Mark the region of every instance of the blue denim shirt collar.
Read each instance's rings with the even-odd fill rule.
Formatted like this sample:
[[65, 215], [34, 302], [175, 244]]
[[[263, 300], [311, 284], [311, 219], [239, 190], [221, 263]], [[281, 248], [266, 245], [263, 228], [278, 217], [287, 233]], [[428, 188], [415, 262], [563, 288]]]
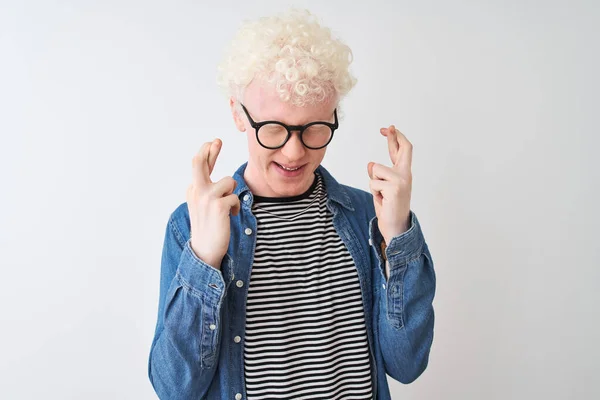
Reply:
[[[343, 185], [339, 184], [335, 178], [321, 165], [319, 165], [316, 170], [324, 179], [325, 185], [327, 189], [327, 195], [330, 200], [339, 204], [351, 211], [355, 211], [347, 191]], [[248, 162], [244, 162], [236, 171], [233, 176], [237, 184], [234, 192], [238, 197], [246, 192], [250, 192], [251, 193], [243, 177], [245, 169], [246, 169]]]

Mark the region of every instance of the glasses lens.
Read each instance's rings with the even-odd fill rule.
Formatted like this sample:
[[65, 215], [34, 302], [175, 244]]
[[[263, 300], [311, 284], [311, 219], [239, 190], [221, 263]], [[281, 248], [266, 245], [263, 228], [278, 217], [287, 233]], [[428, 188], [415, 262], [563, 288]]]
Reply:
[[283, 144], [287, 136], [287, 130], [282, 125], [269, 123], [270, 124], [263, 125], [258, 131], [258, 138], [260, 142], [263, 146], [270, 147], [277, 147]]
[[303, 140], [305, 144], [309, 147], [319, 147], [323, 146], [328, 143], [330, 139], [332, 134], [332, 130], [329, 126], [322, 124], [315, 124], [310, 126], [304, 131], [303, 136]]

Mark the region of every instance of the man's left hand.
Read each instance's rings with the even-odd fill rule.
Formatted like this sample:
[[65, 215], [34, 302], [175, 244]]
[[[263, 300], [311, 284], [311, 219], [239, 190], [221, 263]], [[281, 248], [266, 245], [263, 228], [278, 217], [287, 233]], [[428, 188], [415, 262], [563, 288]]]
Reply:
[[401, 132], [392, 125], [388, 128], [381, 128], [380, 133], [388, 138], [388, 147], [390, 158], [392, 162], [392, 167], [372, 162], [368, 162], [368, 172], [370, 179], [370, 190], [374, 197], [374, 203], [379, 229], [387, 245], [392, 238], [406, 232], [410, 226], [410, 202], [412, 186], [412, 178], [411, 167], [413, 146]]

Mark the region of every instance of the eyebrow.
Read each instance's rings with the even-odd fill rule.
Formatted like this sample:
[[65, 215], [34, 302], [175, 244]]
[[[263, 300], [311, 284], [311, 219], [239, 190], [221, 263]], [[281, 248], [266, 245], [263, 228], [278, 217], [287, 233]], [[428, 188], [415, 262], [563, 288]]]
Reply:
[[310, 120], [300, 124], [291, 124], [280, 119], [271, 118], [269, 119], [265, 118], [257, 121], [256, 117], [255, 117], [251, 115], [249, 110], [247, 110], [248, 114], [250, 114], [255, 123], [261, 123], [270, 121], [274, 121], [282, 123], [289, 126], [303, 126], [313, 122], [322, 122], [333, 123], [333, 121], [329, 121], [332, 119], [335, 120], [334, 114], [335, 110], [336, 112], [337, 106], [332, 112], [330, 117], [323, 119], [316, 119]]

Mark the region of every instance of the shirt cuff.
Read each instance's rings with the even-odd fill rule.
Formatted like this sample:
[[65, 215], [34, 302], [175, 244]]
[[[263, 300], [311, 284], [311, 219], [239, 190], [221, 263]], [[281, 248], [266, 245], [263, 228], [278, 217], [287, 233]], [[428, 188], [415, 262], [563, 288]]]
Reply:
[[[228, 254], [225, 254], [221, 266], [221, 270], [215, 268], [201, 259], [196, 255], [191, 247], [191, 239], [186, 242], [180, 260], [178, 271], [182, 278], [194, 289], [202, 293], [213, 293], [215, 300], [223, 294], [227, 286], [222, 273], [223, 264], [229, 263], [229, 267], [231, 267], [231, 259]], [[231, 282], [233, 277], [229, 276], [227, 282]], [[226, 268], [227, 271], [232, 271], [233, 268]]]
[[[397, 266], [404, 265], [409, 261], [421, 255], [422, 250], [425, 240], [416, 214], [411, 209], [410, 214], [410, 226], [408, 230], [403, 233], [392, 238], [385, 249], [385, 254], [390, 264], [390, 270]], [[384, 264], [380, 246], [384, 239], [378, 227], [377, 217], [375, 216], [370, 220], [369, 227], [370, 243], [374, 248], [381, 264]]]

